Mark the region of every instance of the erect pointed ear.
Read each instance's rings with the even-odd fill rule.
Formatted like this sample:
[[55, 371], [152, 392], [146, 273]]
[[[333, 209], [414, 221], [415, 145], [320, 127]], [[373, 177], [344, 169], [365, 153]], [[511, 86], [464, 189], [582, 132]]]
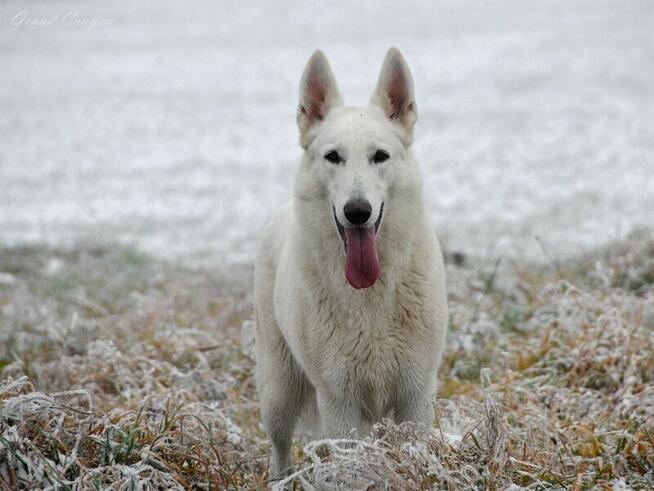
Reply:
[[307, 131], [316, 123], [324, 119], [329, 111], [334, 107], [342, 104], [342, 99], [329, 63], [322, 51], [316, 50], [310, 58], [301, 78], [299, 104], [297, 114], [297, 120], [303, 146], [305, 146], [305, 139]]
[[408, 132], [407, 136], [411, 139], [414, 125], [417, 119], [417, 109], [414, 96], [413, 80], [407, 64], [400, 52], [397, 48], [391, 47], [387, 53], [379, 76], [376, 88], [371, 98], [370, 104], [380, 106], [389, 119], [400, 124]]

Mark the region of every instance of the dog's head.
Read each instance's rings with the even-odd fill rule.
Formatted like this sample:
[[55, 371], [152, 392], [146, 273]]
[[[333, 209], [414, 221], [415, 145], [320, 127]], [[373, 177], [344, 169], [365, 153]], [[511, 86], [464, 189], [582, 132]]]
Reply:
[[357, 289], [373, 286], [380, 273], [380, 264], [377, 252], [377, 237], [384, 220], [384, 212], [394, 205], [390, 200], [400, 192], [412, 192], [411, 186], [403, 185], [412, 180], [414, 171], [408, 149], [412, 142], [414, 124], [417, 117], [412, 78], [405, 60], [397, 49], [391, 48], [387, 53], [375, 90], [367, 107], [345, 107], [328, 61], [322, 51], [316, 51], [309, 60], [302, 77], [297, 117], [301, 144], [306, 154], [298, 180], [298, 193], [301, 198], [316, 200], [333, 215], [334, 231], [340, 235], [345, 251], [345, 276], [350, 285]]

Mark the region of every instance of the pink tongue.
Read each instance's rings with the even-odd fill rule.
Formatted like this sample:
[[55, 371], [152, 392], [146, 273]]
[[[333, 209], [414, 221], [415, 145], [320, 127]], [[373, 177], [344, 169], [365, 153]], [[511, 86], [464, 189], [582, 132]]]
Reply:
[[374, 227], [368, 227], [366, 228], [346, 228], [345, 232], [347, 244], [346, 250], [345, 271], [345, 275], [347, 280], [352, 287], [356, 289], [367, 288], [373, 285], [377, 279], [380, 273], [380, 264], [377, 256], [376, 243], [376, 236]]

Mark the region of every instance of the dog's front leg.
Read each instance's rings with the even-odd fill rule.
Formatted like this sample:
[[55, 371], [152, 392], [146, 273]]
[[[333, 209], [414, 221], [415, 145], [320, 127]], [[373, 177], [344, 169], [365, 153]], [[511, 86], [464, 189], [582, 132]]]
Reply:
[[335, 394], [324, 391], [318, 391], [318, 406], [320, 414], [324, 436], [328, 438], [346, 438], [350, 436], [353, 429], [360, 431], [364, 428], [360, 409], [351, 396], [349, 397], [344, 393]]
[[426, 383], [417, 378], [406, 378], [398, 389], [395, 404], [395, 420], [397, 424], [407, 421], [409, 421], [430, 426], [433, 421], [433, 412], [432, 403], [435, 391], [430, 388], [431, 384]]
[[[311, 391], [310, 385], [279, 332], [272, 331], [267, 333], [268, 337], [261, 335], [257, 341], [259, 350], [257, 366], [257, 385], [264, 428], [272, 441], [272, 463], [271, 476], [278, 478], [289, 473], [291, 464], [290, 455], [290, 449], [295, 426]], [[270, 344], [263, 343], [270, 340]]]

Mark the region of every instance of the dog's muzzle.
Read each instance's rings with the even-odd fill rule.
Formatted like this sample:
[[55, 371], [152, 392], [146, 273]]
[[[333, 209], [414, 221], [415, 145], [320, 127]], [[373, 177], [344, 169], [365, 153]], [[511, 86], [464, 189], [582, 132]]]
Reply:
[[[347, 241], [345, 231], [345, 227], [339, 220], [336, 213], [335, 207], [333, 207], [333, 214], [337, 229], [342, 240], [344, 245], [344, 249], [347, 253]], [[384, 210], [384, 202], [382, 202], [380, 208], [379, 214], [377, 219], [374, 225], [375, 230], [375, 234], [377, 234], [382, 221]], [[353, 228], [357, 228], [356, 224]]]

